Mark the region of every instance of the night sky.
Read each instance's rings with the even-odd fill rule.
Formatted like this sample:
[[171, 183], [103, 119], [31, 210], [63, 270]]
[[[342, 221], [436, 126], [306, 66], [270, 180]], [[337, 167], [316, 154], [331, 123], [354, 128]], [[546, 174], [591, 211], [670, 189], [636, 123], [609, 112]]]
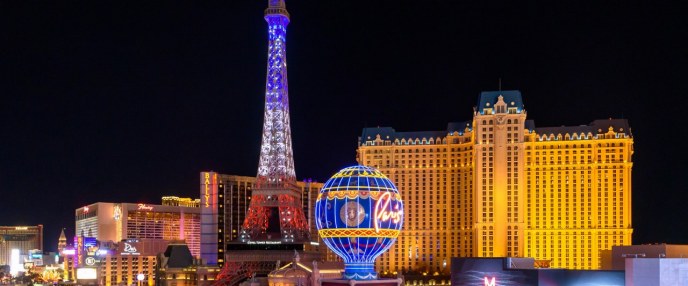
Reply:
[[[286, 1], [292, 21], [288, 28], [287, 44], [292, 131], [297, 177], [323, 181], [342, 167], [354, 164], [357, 139], [363, 127], [390, 126], [399, 131], [445, 130], [447, 122], [470, 120], [480, 91], [498, 89], [498, 79], [502, 78], [502, 89], [521, 89], [528, 116], [539, 126], [579, 125], [610, 117], [629, 119], [635, 141], [633, 177], [633, 209], [634, 243], [666, 242], [688, 244], [686, 178], [688, 153], [685, 133], [686, 98], [688, 94], [688, 29], [679, 8], [621, 1], [600, 1], [547, 4], [481, 1]], [[224, 173], [252, 176], [256, 174], [262, 125], [268, 29], [262, 15], [268, 1], [0, 1], [0, 225], [44, 224], [45, 250], [55, 250], [60, 228], [66, 227], [69, 238], [74, 234], [74, 209], [95, 202], [136, 202], [159, 203], [162, 195], [199, 196], [199, 171], [212, 170]]]

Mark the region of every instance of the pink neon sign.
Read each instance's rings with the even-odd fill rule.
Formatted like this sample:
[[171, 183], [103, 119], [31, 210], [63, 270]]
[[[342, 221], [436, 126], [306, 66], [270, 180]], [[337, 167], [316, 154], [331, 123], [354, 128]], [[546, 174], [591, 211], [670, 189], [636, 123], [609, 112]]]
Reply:
[[147, 210], [151, 211], [153, 210], [153, 206], [149, 206], [145, 204], [138, 204], [138, 209], [141, 210]]

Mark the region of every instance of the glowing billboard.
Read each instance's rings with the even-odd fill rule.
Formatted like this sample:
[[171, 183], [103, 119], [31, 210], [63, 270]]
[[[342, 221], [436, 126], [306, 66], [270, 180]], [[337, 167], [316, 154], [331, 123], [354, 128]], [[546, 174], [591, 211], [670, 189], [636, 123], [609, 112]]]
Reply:
[[24, 266], [20, 262], [20, 250], [18, 249], [11, 249], [10, 256], [10, 272], [13, 276], [17, 276], [18, 272], [24, 271]]
[[79, 280], [93, 280], [97, 279], [97, 268], [77, 268], [76, 271], [76, 278]]

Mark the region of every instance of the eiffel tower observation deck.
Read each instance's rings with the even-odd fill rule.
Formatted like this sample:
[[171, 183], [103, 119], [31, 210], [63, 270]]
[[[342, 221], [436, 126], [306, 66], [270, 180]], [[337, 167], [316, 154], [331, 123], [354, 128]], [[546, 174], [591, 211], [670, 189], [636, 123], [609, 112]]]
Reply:
[[252, 192], [250, 204], [238, 239], [228, 243], [225, 257], [226, 264], [218, 279], [228, 282], [241, 280], [243, 273], [266, 274], [275, 268], [277, 261], [290, 261], [294, 256], [294, 250], [302, 253], [303, 260], [309, 262], [320, 257], [317, 253], [304, 252], [304, 245], [311, 242], [309, 226], [301, 204], [301, 190], [297, 188], [293, 157], [289, 111], [286, 54], [286, 30], [290, 20], [284, 0], [269, 0], [264, 19], [268, 22], [268, 53], [264, 117], [260, 156], [256, 184]]

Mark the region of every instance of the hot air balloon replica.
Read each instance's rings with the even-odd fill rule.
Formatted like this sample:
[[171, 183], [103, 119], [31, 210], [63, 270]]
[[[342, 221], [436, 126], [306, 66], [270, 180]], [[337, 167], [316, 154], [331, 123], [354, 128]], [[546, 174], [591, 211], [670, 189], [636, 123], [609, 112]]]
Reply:
[[345, 168], [333, 175], [324, 185], [317, 198], [315, 206], [316, 225], [320, 236], [328, 247], [343, 259], [345, 264], [343, 278], [350, 280], [371, 280], [379, 278], [374, 268], [375, 259], [390, 248], [395, 242], [401, 230], [404, 217], [403, 202], [395, 185], [382, 173], [374, 168], [360, 165]]

